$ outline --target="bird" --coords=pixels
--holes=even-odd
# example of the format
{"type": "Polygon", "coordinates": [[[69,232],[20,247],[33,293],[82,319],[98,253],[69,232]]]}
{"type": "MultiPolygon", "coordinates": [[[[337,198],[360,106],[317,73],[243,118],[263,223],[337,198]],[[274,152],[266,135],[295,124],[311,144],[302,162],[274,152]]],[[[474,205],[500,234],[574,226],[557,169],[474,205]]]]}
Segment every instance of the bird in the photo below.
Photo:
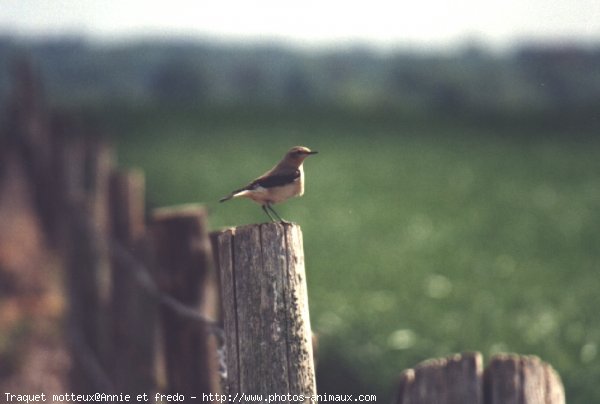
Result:
{"type": "Polygon", "coordinates": [[[275,215],[280,222],[287,223],[274,209],[272,205],[282,202],[293,197],[302,196],[304,192],[304,176],[303,163],[306,158],[319,152],[303,146],[295,146],[288,151],[279,163],[259,177],[255,179],[245,186],[232,192],[225,197],[221,198],[219,202],[223,202],[240,197],[246,197],[261,205],[262,209],[273,222],[276,222],[271,213],[275,215]]]}

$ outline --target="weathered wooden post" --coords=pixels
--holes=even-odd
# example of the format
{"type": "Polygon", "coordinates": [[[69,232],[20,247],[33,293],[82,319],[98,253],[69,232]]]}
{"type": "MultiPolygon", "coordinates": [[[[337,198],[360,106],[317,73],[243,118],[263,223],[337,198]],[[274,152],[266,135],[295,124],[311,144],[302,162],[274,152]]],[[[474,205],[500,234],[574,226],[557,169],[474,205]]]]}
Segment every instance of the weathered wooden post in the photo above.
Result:
{"type": "MultiPolygon", "coordinates": [[[[112,349],[109,330],[111,301],[111,276],[109,247],[110,227],[110,213],[109,209],[110,203],[110,180],[115,164],[115,158],[112,146],[98,136],[85,137],[85,164],[84,169],[85,209],[88,213],[94,233],[94,270],[99,296],[100,311],[99,315],[102,329],[101,338],[102,347],[100,353],[101,357],[107,357],[112,349]]],[[[108,359],[104,364],[108,366],[108,359]]]]}
{"type": "Polygon", "coordinates": [[[565,404],[565,399],[563,387],[558,375],[551,366],[532,356],[506,355],[498,355],[492,358],[488,367],[483,370],[481,353],[467,353],[446,358],[429,360],[421,363],[413,369],[406,370],[402,373],[394,404],[460,404],[464,403],[481,404],[565,404]]]}
{"type": "MultiPolygon", "coordinates": [[[[43,87],[39,76],[28,59],[22,58],[13,63],[12,70],[12,76],[13,86],[7,108],[7,119],[3,122],[9,144],[7,146],[16,146],[16,150],[20,153],[28,179],[37,212],[46,235],[50,236],[56,219],[53,215],[53,206],[49,200],[49,195],[52,195],[54,175],[52,171],[51,140],[52,133],[49,129],[49,115],[45,103],[43,87]]],[[[55,240],[51,237],[46,237],[50,244],[55,240]]]]}
{"type": "Polygon", "coordinates": [[[69,119],[63,115],[53,114],[52,126],[51,146],[52,152],[52,166],[51,170],[53,174],[52,189],[48,196],[50,206],[52,206],[55,219],[55,225],[51,231],[52,245],[66,257],[69,247],[70,222],[72,221],[72,205],[83,197],[76,195],[83,192],[82,179],[80,178],[83,174],[83,141],[74,142],[73,125],[69,119]]]}
{"type": "Polygon", "coordinates": [[[565,404],[564,390],[560,378],[554,369],[548,364],[543,362],[535,356],[522,356],[511,354],[495,355],[486,369],[484,377],[485,383],[485,404],[565,404]]]}
{"type": "Polygon", "coordinates": [[[459,403],[482,404],[482,381],[483,367],[481,353],[469,353],[445,358],[428,360],[418,365],[413,369],[405,370],[401,375],[399,385],[394,402],[398,404],[423,404],[427,403],[448,404],[459,403]]]}
{"type": "Polygon", "coordinates": [[[112,167],[112,153],[110,148],[104,144],[88,141],[81,137],[74,137],[65,142],[67,149],[64,154],[65,198],[65,215],[68,221],[67,260],[70,302],[71,345],[74,353],[73,382],[75,388],[81,391],[90,391],[109,388],[106,372],[110,350],[108,319],[108,294],[110,286],[110,270],[107,244],[108,230],[108,180],[112,167]]]}
{"type": "MultiPolygon", "coordinates": [[[[214,313],[216,306],[216,295],[209,290],[216,288],[211,271],[211,261],[212,255],[207,228],[207,213],[203,207],[194,205],[189,206],[158,209],[152,213],[152,233],[158,268],[158,281],[161,291],[187,306],[198,308],[198,312],[209,318],[214,313]]],[[[217,393],[219,389],[218,366],[214,341],[209,334],[210,328],[196,319],[188,318],[164,305],[161,308],[161,322],[166,366],[167,392],[189,395],[200,395],[204,393],[217,393]]]]}
{"type": "Polygon", "coordinates": [[[144,175],[139,171],[120,171],[112,174],[110,184],[110,205],[112,242],[110,246],[112,253],[112,328],[113,356],[111,365],[112,377],[117,391],[133,395],[149,393],[155,388],[154,366],[155,338],[157,307],[156,300],[144,289],[140,285],[129,259],[122,255],[127,254],[149,269],[153,266],[148,264],[148,254],[145,219],[144,175]]]}
{"type": "Polygon", "coordinates": [[[229,394],[262,394],[265,401],[269,395],[278,394],[277,402],[296,402],[301,394],[305,396],[305,403],[316,391],[302,241],[301,228],[294,224],[269,223],[258,225],[251,225],[224,230],[218,236],[217,243],[220,272],[222,303],[226,343],[227,385],[229,394]]]}

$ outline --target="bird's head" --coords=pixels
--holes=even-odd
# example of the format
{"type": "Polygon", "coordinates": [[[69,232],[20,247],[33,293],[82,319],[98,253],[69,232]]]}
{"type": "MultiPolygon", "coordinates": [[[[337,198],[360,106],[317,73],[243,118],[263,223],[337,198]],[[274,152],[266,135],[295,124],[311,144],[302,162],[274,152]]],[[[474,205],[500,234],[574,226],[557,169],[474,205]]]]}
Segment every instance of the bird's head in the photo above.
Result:
{"type": "Polygon", "coordinates": [[[305,159],[309,156],[317,153],[317,151],[313,151],[306,147],[302,146],[295,146],[290,149],[286,154],[283,160],[288,163],[297,166],[301,165],[305,159]]]}

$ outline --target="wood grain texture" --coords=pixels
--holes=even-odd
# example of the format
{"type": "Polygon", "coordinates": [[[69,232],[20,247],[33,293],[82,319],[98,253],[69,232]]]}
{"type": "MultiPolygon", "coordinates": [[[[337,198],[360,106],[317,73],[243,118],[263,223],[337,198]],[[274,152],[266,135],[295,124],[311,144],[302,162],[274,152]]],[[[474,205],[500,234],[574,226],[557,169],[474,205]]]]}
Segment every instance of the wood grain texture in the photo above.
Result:
{"type": "Polygon", "coordinates": [[[239,373],[239,363],[237,319],[236,312],[237,303],[235,293],[235,277],[234,268],[233,241],[234,229],[228,229],[217,234],[215,246],[215,254],[218,258],[219,275],[221,290],[221,306],[223,322],[223,327],[225,335],[225,360],[227,371],[227,384],[226,382],[227,393],[235,395],[240,392],[239,373]]]}
{"type": "Polygon", "coordinates": [[[558,374],[550,366],[534,356],[522,356],[511,354],[497,355],[491,359],[489,366],[483,370],[481,353],[465,353],[445,358],[428,360],[419,364],[413,369],[406,370],[400,375],[394,404],[460,404],[464,403],[483,404],[565,404],[564,390],[558,374]]]}
{"type": "Polygon", "coordinates": [[[244,226],[223,231],[218,235],[216,244],[219,258],[222,303],[227,349],[228,383],[230,394],[241,393],[264,394],[316,394],[315,386],[311,336],[301,235],[300,227],[292,224],[268,223],[268,224],[244,226]]]}
{"type": "Polygon", "coordinates": [[[240,391],[245,393],[256,394],[261,392],[260,385],[263,378],[253,378],[257,375],[261,375],[264,370],[264,362],[261,357],[262,322],[260,318],[260,298],[261,294],[260,277],[262,262],[260,239],[260,231],[258,227],[244,227],[236,230],[233,247],[234,259],[235,283],[234,287],[237,305],[236,311],[238,330],[238,358],[240,391]]]}
{"type": "Polygon", "coordinates": [[[448,373],[446,377],[446,389],[449,402],[473,402],[474,404],[483,403],[483,359],[481,354],[476,352],[471,352],[452,356],[447,359],[447,365],[448,373]],[[464,380],[471,381],[463,385],[464,380]]]}
{"type": "Polygon", "coordinates": [[[482,374],[483,370],[481,354],[475,353],[467,353],[460,355],[454,355],[448,358],[434,359],[423,362],[415,367],[404,372],[401,376],[395,402],[399,404],[446,403],[465,403],[482,404],[482,374]]]}
{"type": "Polygon", "coordinates": [[[521,356],[513,354],[501,354],[493,357],[485,373],[485,386],[486,404],[565,404],[564,388],[559,376],[550,366],[534,356],[521,356]]]}
{"type": "Polygon", "coordinates": [[[562,404],[566,403],[565,393],[561,378],[554,368],[547,363],[543,363],[544,370],[545,374],[545,380],[546,384],[545,388],[546,394],[546,402],[549,404],[562,404]]]}
{"type": "Polygon", "coordinates": [[[311,395],[316,389],[313,350],[306,277],[303,249],[302,233],[300,227],[286,224],[285,230],[287,253],[287,271],[286,294],[288,322],[287,337],[290,357],[294,359],[288,362],[290,389],[298,394],[311,395]]]}
{"type": "Polygon", "coordinates": [[[504,354],[495,356],[490,362],[485,372],[485,391],[486,403],[495,404],[503,403],[507,404],[520,403],[520,398],[521,382],[519,360],[514,356],[504,354]]]}
{"type": "Polygon", "coordinates": [[[262,362],[262,369],[264,376],[262,383],[261,390],[267,392],[289,391],[289,379],[288,366],[290,362],[288,358],[288,345],[290,341],[285,335],[288,324],[295,324],[295,320],[291,316],[286,294],[286,279],[285,274],[287,263],[286,241],[283,226],[278,225],[272,226],[266,225],[260,227],[261,235],[262,259],[262,269],[259,274],[258,283],[260,290],[260,310],[259,314],[261,322],[260,355],[262,362]]]}

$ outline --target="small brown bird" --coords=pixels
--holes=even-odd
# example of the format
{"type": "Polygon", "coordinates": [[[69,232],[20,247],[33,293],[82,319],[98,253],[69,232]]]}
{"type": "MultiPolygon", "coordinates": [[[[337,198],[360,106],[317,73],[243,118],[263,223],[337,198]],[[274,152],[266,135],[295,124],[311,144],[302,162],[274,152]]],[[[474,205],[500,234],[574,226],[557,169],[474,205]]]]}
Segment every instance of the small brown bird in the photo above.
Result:
{"type": "Polygon", "coordinates": [[[290,198],[303,195],[304,191],[304,179],[303,162],[309,156],[317,153],[317,151],[312,151],[306,147],[301,146],[297,146],[290,149],[279,163],[261,176],[254,180],[244,187],[234,191],[220,200],[222,202],[239,197],[246,197],[260,204],[263,210],[273,222],[275,220],[270,212],[271,212],[282,222],[286,222],[277,213],[271,205],[282,202],[290,198]]]}

